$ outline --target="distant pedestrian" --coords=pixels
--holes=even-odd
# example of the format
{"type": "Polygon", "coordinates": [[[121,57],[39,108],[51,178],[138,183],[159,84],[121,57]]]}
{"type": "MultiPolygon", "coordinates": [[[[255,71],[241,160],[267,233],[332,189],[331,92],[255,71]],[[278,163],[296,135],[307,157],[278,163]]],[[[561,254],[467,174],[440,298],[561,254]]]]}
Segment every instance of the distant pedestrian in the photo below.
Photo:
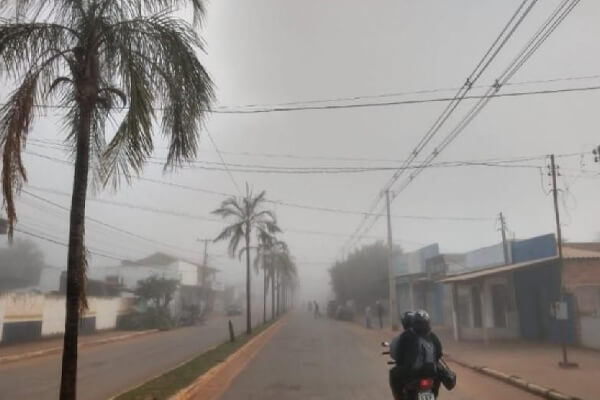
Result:
{"type": "Polygon", "coordinates": [[[314,315],[315,319],[319,318],[320,317],[319,306],[319,305],[315,300],[314,305],[314,315]]]}
{"type": "Polygon", "coordinates": [[[379,325],[380,329],[383,329],[383,306],[381,302],[381,301],[378,300],[376,303],[377,314],[379,322],[379,325]]]}
{"type": "Polygon", "coordinates": [[[369,306],[367,306],[365,310],[365,324],[367,329],[371,329],[371,307],[369,306]]]}

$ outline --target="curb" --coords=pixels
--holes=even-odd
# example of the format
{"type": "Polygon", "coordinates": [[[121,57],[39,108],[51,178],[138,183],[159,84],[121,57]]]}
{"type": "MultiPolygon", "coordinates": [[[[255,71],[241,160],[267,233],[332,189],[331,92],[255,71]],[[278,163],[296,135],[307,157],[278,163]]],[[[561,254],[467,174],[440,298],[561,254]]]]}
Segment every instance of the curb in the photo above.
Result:
{"type": "Polygon", "coordinates": [[[500,371],[484,366],[476,366],[457,359],[448,354],[443,355],[450,361],[461,366],[475,371],[501,381],[545,399],[554,400],[582,400],[581,398],[565,394],[554,389],[544,387],[527,381],[520,377],[514,375],[510,375],[500,371]]]}
{"type": "MultiPolygon", "coordinates": [[[[0,357],[0,365],[8,364],[8,363],[20,361],[28,359],[40,357],[53,354],[57,354],[61,352],[63,348],[62,346],[59,346],[30,352],[21,354],[17,354],[0,357]]],[[[157,328],[152,330],[147,330],[113,337],[89,342],[81,343],[78,346],[79,349],[96,346],[98,345],[121,341],[136,337],[158,332],[157,328]]]]}
{"type": "Polygon", "coordinates": [[[219,398],[227,389],[233,380],[261,350],[266,343],[274,336],[282,325],[286,318],[282,317],[265,330],[253,338],[232,354],[200,376],[188,386],[182,389],[169,398],[169,400],[191,400],[199,398],[206,400],[214,400],[219,398]]]}

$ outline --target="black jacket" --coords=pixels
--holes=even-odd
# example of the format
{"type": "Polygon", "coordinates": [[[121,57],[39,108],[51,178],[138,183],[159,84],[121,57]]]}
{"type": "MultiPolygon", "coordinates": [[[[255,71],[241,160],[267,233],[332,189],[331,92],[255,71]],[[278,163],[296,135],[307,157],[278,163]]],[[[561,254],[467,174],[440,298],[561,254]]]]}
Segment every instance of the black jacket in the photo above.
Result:
{"type": "MultiPolygon", "coordinates": [[[[417,357],[418,343],[418,335],[411,329],[407,329],[398,336],[395,344],[391,349],[391,356],[395,361],[400,370],[405,372],[409,372],[417,357]]],[[[443,354],[442,344],[436,334],[432,332],[424,336],[424,339],[433,344],[434,348],[435,364],[439,361],[443,354]]]]}

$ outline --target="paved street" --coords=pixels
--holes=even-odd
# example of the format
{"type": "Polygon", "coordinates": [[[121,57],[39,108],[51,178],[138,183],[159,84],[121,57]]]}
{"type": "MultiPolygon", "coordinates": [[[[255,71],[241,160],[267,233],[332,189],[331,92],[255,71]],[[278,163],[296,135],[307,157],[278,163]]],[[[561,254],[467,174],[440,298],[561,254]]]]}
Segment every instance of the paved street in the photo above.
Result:
{"type": "MultiPolygon", "coordinates": [[[[235,380],[220,400],[274,400],[347,399],[358,400],[391,399],[391,393],[388,387],[386,357],[380,355],[381,347],[373,336],[347,323],[323,319],[315,320],[306,313],[299,312],[292,315],[276,335],[262,350],[258,355],[235,380]]],[[[453,365],[458,377],[458,385],[452,393],[442,389],[440,398],[452,400],[532,400],[538,398],[525,392],[457,366],[453,365]]]]}
{"type": "MultiPolygon", "coordinates": [[[[216,318],[208,321],[205,325],[157,333],[130,340],[83,349],[80,352],[78,383],[79,398],[87,400],[106,399],[163,372],[192,357],[224,341],[228,335],[226,318],[216,318]]],[[[0,400],[25,400],[29,399],[42,400],[55,400],[58,396],[60,373],[60,354],[0,366],[0,400]]],[[[236,332],[243,332],[245,324],[245,316],[232,318],[236,332]]],[[[255,315],[255,322],[262,322],[262,311],[255,315]]]]}

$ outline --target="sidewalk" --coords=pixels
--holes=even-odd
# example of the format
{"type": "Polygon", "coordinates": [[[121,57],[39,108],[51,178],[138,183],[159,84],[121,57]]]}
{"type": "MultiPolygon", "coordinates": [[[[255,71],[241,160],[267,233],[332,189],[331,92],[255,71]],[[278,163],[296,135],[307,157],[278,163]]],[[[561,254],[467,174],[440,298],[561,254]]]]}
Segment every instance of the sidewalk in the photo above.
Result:
{"type": "MultiPolygon", "coordinates": [[[[456,342],[448,331],[436,330],[443,344],[445,354],[458,361],[476,367],[488,367],[510,375],[518,376],[528,382],[561,392],[568,395],[587,400],[598,398],[600,391],[600,352],[579,348],[568,348],[568,360],[580,364],[578,369],[563,369],[558,366],[558,362],[562,357],[560,345],[520,341],[491,342],[487,346],[480,342],[456,342]]],[[[363,330],[377,336],[381,340],[388,340],[395,335],[389,329],[367,331],[364,327],[363,330]]]]}
{"type": "MultiPolygon", "coordinates": [[[[30,356],[38,356],[60,352],[63,345],[63,338],[62,335],[59,337],[49,338],[23,343],[0,345],[0,364],[25,358],[30,358],[30,356]]],[[[144,335],[156,331],[150,330],[148,331],[108,331],[85,335],[81,335],[78,342],[80,347],[84,347],[96,344],[100,344],[120,340],[124,340],[133,337],[144,335]]]]}
{"type": "Polygon", "coordinates": [[[474,366],[486,366],[503,372],[510,375],[516,375],[529,382],[559,391],[563,393],[583,399],[591,399],[598,398],[600,391],[600,352],[578,348],[568,348],[568,360],[580,364],[578,369],[561,369],[558,364],[562,357],[560,345],[519,341],[491,343],[487,346],[482,343],[474,342],[457,342],[443,334],[444,351],[451,357],[474,366]]]}

